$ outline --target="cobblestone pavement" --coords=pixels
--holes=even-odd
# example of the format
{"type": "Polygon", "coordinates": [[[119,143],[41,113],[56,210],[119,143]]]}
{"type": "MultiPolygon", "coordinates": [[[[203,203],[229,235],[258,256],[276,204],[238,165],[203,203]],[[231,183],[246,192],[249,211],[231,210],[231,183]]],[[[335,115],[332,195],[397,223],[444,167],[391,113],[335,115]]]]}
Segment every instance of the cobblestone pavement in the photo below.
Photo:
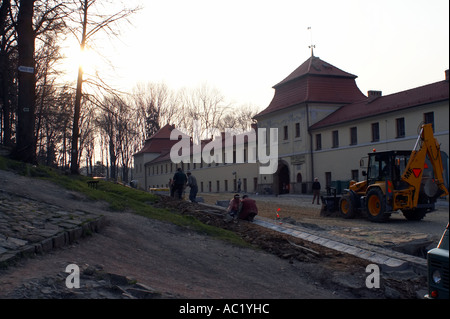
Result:
{"type": "Polygon", "coordinates": [[[77,210],[73,210],[69,211],[55,205],[36,201],[28,198],[7,192],[2,190],[0,193],[0,267],[5,267],[23,257],[31,256],[37,254],[47,252],[55,248],[60,248],[74,242],[78,239],[93,232],[97,232],[102,225],[103,217],[95,214],[77,210]]]}

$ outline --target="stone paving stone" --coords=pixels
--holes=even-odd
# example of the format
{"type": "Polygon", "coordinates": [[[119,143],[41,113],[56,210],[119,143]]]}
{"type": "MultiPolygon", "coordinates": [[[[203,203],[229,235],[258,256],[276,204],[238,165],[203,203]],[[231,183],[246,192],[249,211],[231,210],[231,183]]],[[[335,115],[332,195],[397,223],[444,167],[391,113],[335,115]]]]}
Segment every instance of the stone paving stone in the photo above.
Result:
{"type": "Polygon", "coordinates": [[[317,231],[290,224],[279,224],[277,221],[258,216],[255,219],[254,223],[277,231],[292,235],[292,236],[324,246],[328,248],[350,254],[380,265],[386,269],[402,269],[411,265],[415,268],[422,271],[426,268],[426,260],[418,257],[408,255],[398,252],[364,243],[358,243],[358,245],[347,244],[338,239],[337,240],[335,235],[333,238],[324,231],[317,231]]]}
{"type": "Polygon", "coordinates": [[[103,216],[77,210],[71,211],[65,210],[58,206],[37,201],[3,191],[0,191],[0,267],[4,267],[21,257],[26,257],[38,253],[43,253],[73,243],[87,233],[99,230],[103,224],[101,221],[103,216]]]}

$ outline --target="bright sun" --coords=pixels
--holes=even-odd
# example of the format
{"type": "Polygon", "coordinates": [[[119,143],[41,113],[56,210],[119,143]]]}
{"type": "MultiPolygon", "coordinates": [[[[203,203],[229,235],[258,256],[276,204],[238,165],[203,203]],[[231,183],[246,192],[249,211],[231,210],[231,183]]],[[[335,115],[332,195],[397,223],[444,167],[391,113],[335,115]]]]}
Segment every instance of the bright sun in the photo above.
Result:
{"type": "Polygon", "coordinates": [[[99,62],[99,58],[97,54],[91,48],[87,47],[83,50],[80,49],[79,45],[74,45],[68,46],[63,49],[63,53],[65,57],[63,64],[64,64],[64,68],[68,76],[76,78],[78,71],[79,66],[81,66],[85,74],[94,74],[98,70],[99,62]]]}

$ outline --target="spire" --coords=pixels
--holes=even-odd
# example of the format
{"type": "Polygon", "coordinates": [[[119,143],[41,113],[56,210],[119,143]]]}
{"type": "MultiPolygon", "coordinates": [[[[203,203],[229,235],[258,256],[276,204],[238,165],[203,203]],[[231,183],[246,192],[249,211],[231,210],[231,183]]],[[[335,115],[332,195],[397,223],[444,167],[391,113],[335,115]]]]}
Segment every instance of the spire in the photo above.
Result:
{"type": "Polygon", "coordinates": [[[309,27],[306,29],[310,31],[311,41],[311,45],[309,47],[311,50],[311,57],[314,57],[314,51],[313,51],[315,47],[314,43],[313,45],[312,33],[312,29],[313,28],[309,27]]]}
{"type": "Polygon", "coordinates": [[[309,47],[311,50],[311,57],[314,57],[314,51],[313,51],[315,47],[315,45],[310,45],[309,47]]]}

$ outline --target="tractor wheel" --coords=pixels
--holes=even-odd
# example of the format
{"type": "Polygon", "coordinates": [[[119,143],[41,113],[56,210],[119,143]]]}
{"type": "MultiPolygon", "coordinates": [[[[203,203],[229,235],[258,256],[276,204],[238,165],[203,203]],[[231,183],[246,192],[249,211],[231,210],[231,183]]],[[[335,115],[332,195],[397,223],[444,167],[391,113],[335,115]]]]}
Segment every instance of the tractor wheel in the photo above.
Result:
{"type": "Polygon", "coordinates": [[[352,196],[351,194],[347,194],[343,196],[342,196],[339,202],[339,211],[342,217],[346,219],[351,219],[355,217],[356,213],[356,206],[353,200],[352,201],[352,196]]]}
{"type": "MultiPolygon", "coordinates": [[[[428,212],[427,208],[417,208],[413,209],[407,210],[402,210],[402,212],[404,216],[407,220],[414,221],[419,221],[423,219],[427,213],[428,212]]],[[[419,194],[418,204],[428,204],[430,203],[430,199],[426,194],[422,193],[419,194]]]]}
{"type": "Polygon", "coordinates": [[[417,209],[407,210],[402,210],[402,212],[404,216],[407,220],[414,221],[418,221],[422,220],[425,216],[427,212],[427,210],[422,208],[415,208],[417,209]]]}
{"type": "Polygon", "coordinates": [[[379,188],[374,188],[369,191],[366,198],[367,204],[368,219],[373,222],[384,222],[389,218],[390,214],[385,214],[386,210],[384,195],[379,188]]]}

